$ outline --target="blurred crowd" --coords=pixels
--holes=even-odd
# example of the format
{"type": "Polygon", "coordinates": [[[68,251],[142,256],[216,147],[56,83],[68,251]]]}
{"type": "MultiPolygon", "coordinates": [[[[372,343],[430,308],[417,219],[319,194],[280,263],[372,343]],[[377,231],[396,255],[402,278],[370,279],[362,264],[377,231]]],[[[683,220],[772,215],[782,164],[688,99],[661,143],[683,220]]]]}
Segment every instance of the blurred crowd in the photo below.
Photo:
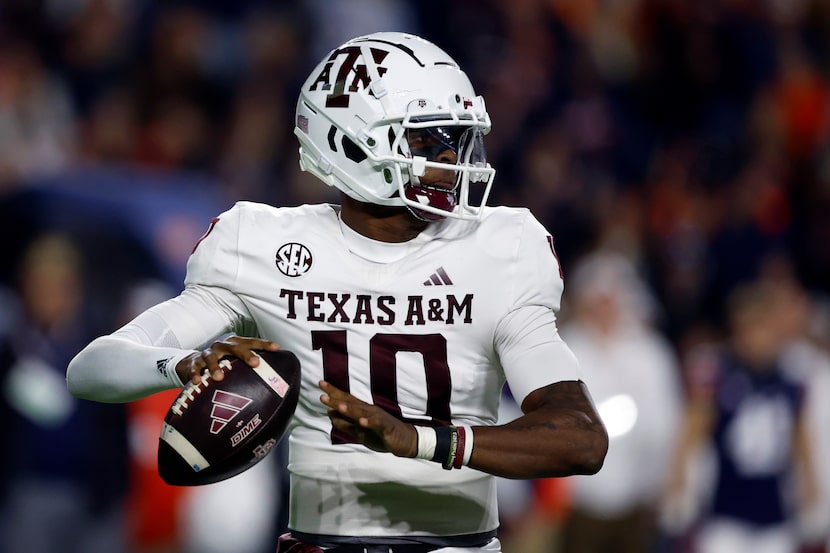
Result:
{"type": "Polygon", "coordinates": [[[349,37],[380,30],[412,31],[433,41],[457,59],[485,99],[494,125],[485,145],[497,175],[491,203],[527,206],[553,233],[566,281],[561,331],[582,362],[586,379],[612,439],[606,466],[596,477],[502,483],[503,537],[506,553],[553,552],[737,553],[748,551],[824,553],[830,546],[830,285],[830,3],[823,0],[419,0],[0,0],[0,358],[0,413],[8,425],[0,475],[0,552],[265,553],[285,524],[278,452],[271,468],[219,486],[187,491],[164,486],[153,472],[157,429],[171,395],[123,406],[89,404],[69,397],[61,383],[67,362],[90,338],[117,328],[137,312],[180,291],[187,256],[212,217],[240,199],[284,205],[337,200],[334,192],[299,170],[293,116],[298,87],[322,56],[349,37]]]}

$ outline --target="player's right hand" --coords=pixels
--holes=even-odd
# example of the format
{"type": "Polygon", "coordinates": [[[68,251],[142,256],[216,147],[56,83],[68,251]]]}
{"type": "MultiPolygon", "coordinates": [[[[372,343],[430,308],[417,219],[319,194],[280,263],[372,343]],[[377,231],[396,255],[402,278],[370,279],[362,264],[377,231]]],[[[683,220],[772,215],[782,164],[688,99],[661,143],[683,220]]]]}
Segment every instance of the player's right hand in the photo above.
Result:
{"type": "Polygon", "coordinates": [[[207,348],[183,358],[176,366],[176,371],[182,383],[192,382],[197,385],[201,380],[203,374],[206,370],[214,380],[218,381],[224,378],[223,372],[219,366],[219,362],[225,357],[234,356],[244,360],[249,366],[256,367],[260,359],[255,355],[254,350],[278,351],[281,346],[268,340],[235,336],[231,336],[223,340],[215,341],[207,348]]]}
{"type": "Polygon", "coordinates": [[[378,406],[367,403],[325,381],[321,381],[317,384],[324,393],[319,399],[328,408],[327,413],[333,427],[350,435],[358,442],[375,451],[388,452],[400,457],[415,457],[417,453],[417,432],[414,426],[400,420],[378,406]]]}

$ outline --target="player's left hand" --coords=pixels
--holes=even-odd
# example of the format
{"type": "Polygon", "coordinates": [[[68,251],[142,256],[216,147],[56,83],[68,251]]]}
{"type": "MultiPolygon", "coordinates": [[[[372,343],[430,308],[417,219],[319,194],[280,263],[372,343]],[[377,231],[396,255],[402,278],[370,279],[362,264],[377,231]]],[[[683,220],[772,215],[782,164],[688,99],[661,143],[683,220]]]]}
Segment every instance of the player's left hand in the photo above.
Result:
{"type": "Polygon", "coordinates": [[[402,457],[415,457],[417,450],[417,433],[414,426],[400,420],[378,406],[367,403],[325,381],[320,380],[319,387],[324,393],[320,398],[321,402],[328,407],[328,416],[334,428],[346,432],[355,438],[358,442],[375,451],[389,452],[402,457]]]}

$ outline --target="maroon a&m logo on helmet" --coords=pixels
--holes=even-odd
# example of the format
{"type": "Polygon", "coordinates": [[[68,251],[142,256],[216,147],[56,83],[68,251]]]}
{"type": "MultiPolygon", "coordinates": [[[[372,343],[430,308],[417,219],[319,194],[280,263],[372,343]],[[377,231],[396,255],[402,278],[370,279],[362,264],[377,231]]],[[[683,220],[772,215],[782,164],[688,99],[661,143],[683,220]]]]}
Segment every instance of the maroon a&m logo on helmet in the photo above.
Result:
{"type": "MultiPolygon", "coordinates": [[[[371,77],[365,63],[357,63],[363,59],[362,48],[358,46],[345,46],[332,52],[319,74],[309,87],[309,91],[322,90],[331,91],[326,98],[325,107],[348,107],[350,99],[349,94],[356,92],[361,88],[368,89],[371,82],[371,77]],[[338,61],[340,65],[333,78],[333,68],[338,61]]],[[[378,76],[383,76],[388,69],[380,65],[388,55],[388,51],[371,46],[370,50],[373,62],[378,76]]]]}

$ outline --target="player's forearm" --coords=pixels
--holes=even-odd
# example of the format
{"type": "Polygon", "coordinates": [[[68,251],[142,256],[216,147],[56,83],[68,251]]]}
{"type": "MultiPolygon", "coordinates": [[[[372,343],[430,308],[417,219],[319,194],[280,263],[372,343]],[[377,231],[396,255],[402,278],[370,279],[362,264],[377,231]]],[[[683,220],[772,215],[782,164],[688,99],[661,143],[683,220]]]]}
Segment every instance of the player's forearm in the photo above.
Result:
{"type": "Polygon", "coordinates": [[[67,368],[67,385],[70,392],[79,398],[110,403],[128,402],[163,390],[182,386],[174,370],[177,362],[185,356],[191,354],[192,350],[147,345],[134,342],[121,337],[111,335],[98,338],[76,355],[67,368]]]}
{"type": "Polygon", "coordinates": [[[557,477],[578,474],[594,474],[602,467],[608,443],[606,435],[602,425],[582,419],[580,414],[560,416],[543,422],[518,420],[502,427],[474,427],[475,442],[469,466],[497,476],[523,479],[557,477]]]}
{"type": "Polygon", "coordinates": [[[525,415],[507,424],[493,427],[474,427],[474,445],[469,466],[498,476],[509,478],[538,478],[597,473],[602,466],[608,447],[608,437],[604,426],[593,408],[581,382],[572,381],[558,383],[538,392],[538,397],[528,397],[532,408],[525,415]]]}

